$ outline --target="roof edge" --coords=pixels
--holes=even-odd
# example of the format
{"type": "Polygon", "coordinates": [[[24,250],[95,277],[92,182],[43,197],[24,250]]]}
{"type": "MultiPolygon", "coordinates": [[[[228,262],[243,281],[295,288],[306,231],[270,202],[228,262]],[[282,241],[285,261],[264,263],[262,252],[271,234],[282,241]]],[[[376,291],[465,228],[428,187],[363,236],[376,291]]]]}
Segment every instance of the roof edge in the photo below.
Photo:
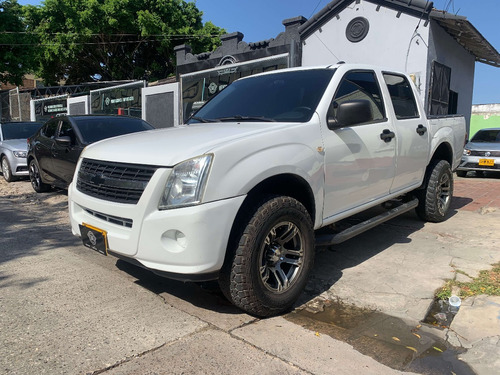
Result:
{"type": "MultiPolygon", "coordinates": [[[[343,10],[353,3],[360,3],[360,0],[333,0],[317,13],[302,25],[299,28],[299,32],[304,39],[310,35],[325,24],[343,10]]],[[[364,0],[369,2],[395,10],[399,12],[415,16],[416,17],[421,17],[424,15],[429,15],[433,7],[433,2],[426,0],[364,0]]]]}

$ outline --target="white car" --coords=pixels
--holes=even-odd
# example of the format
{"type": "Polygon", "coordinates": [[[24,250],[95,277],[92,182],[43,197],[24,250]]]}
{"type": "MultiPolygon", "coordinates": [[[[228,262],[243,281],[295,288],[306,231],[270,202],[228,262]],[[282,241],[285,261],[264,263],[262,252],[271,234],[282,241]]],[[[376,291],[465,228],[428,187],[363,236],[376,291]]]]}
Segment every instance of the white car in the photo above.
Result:
{"type": "Polygon", "coordinates": [[[8,182],[14,181],[17,177],[24,176],[28,176],[28,171],[26,159],[27,153],[27,138],[34,134],[42,125],[42,123],[36,122],[7,122],[0,124],[0,159],[1,169],[4,179],[8,182]]]}
{"type": "Polygon", "coordinates": [[[465,177],[469,171],[475,171],[477,175],[489,171],[495,171],[500,172],[500,128],[486,128],[478,131],[466,145],[464,150],[462,159],[457,171],[457,175],[460,177],[465,177]]]}

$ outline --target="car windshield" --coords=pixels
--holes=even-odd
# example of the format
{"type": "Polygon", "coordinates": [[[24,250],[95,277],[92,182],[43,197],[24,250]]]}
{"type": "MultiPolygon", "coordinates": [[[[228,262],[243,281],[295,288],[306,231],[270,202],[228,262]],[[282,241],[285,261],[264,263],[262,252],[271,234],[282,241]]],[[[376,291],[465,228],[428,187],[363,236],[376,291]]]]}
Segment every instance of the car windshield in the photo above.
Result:
{"type": "Polygon", "coordinates": [[[120,117],[104,117],[77,118],[73,118],[78,128],[83,139],[82,139],[84,143],[89,144],[100,140],[130,133],[154,129],[150,124],[138,118],[120,117]]]}
{"type": "Polygon", "coordinates": [[[4,140],[17,139],[26,139],[33,135],[42,125],[42,123],[34,122],[17,122],[19,123],[13,122],[15,123],[8,123],[2,124],[2,132],[4,140]]]}
{"type": "Polygon", "coordinates": [[[471,142],[487,142],[500,143],[500,129],[489,129],[485,130],[481,130],[476,133],[471,140],[471,142]]]}
{"type": "Polygon", "coordinates": [[[188,123],[235,121],[306,122],[310,120],[321,98],[335,71],[331,69],[312,69],[308,70],[278,72],[271,74],[251,77],[237,81],[231,84],[205,105],[191,117],[188,123]]]}

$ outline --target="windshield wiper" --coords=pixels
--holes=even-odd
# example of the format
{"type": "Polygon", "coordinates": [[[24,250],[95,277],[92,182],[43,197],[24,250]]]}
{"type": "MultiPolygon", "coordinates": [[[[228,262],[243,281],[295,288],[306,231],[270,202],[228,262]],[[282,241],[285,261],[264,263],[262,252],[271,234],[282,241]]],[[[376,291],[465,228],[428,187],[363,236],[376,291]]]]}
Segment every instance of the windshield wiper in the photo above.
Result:
{"type": "Polygon", "coordinates": [[[216,122],[215,120],[211,119],[206,119],[201,117],[193,116],[189,118],[189,120],[194,119],[192,120],[196,120],[203,123],[209,123],[216,122]]]}
{"type": "Polygon", "coordinates": [[[236,116],[225,117],[214,119],[216,121],[226,122],[227,121],[254,121],[273,122],[277,122],[273,119],[264,117],[256,116],[248,116],[234,115],[236,116]]]}

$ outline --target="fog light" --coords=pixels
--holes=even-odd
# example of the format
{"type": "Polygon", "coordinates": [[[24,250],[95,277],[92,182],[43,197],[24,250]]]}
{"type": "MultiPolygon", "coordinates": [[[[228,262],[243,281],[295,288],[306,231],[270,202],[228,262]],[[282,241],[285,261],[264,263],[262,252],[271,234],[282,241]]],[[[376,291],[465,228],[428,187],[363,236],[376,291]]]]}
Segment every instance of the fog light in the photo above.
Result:
{"type": "Polygon", "coordinates": [[[184,233],[180,231],[176,230],[168,230],[162,234],[161,242],[164,248],[168,251],[174,253],[179,253],[183,251],[187,248],[188,242],[186,237],[184,233]]]}

